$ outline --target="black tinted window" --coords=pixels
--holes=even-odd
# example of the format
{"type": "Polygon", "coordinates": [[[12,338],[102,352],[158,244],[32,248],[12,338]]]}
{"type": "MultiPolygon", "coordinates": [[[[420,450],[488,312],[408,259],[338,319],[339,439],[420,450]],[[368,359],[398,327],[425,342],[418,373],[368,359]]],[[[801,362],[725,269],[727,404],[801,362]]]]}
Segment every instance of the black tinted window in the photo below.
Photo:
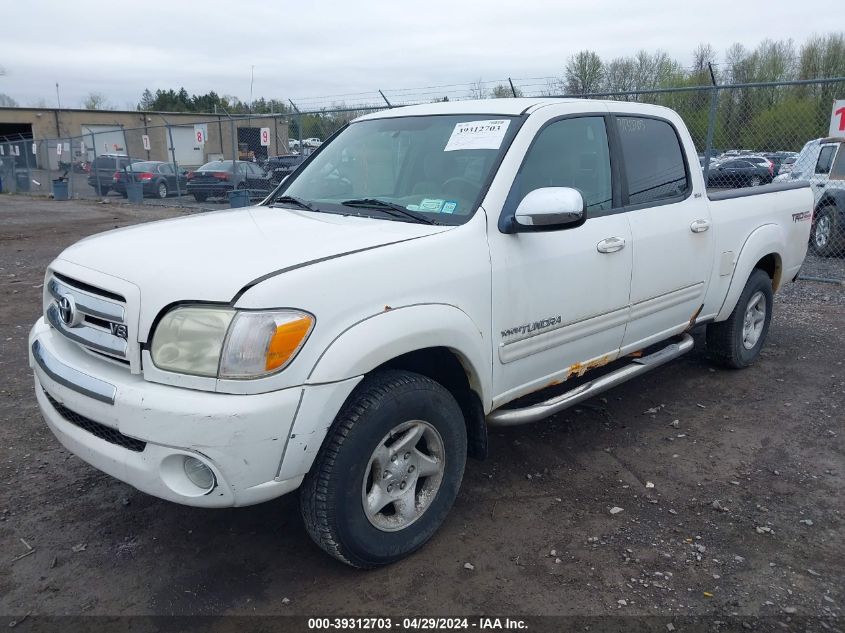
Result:
{"type": "Polygon", "coordinates": [[[610,160],[604,119],[600,117],[583,117],[557,121],[541,130],[528,152],[514,185],[518,190],[516,198],[517,203],[533,190],[545,187],[571,187],[580,191],[588,209],[610,209],[612,200],[610,160]]]}
{"type": "Polygon", "coordinates": [[[836,147],[835,145],[827,145],[822,147],[816,165],[815,173],[820,174],[828,174],[830,171],[836,147]]]}
{"type": "Polygon", "coordinates": [[[635,117],[617,117],[618,126],[625,167],[629,200],[629,204],[640,204],[683,195],[689,185],[680,143],[673,127],[665,121],[635,117]]]}
{"type": "Polygon", "coordinates": [[[94,162],[94,167],[97,169],[114,169],[115,165],[115,159],[110,157],[97,157],[94,162]]]}

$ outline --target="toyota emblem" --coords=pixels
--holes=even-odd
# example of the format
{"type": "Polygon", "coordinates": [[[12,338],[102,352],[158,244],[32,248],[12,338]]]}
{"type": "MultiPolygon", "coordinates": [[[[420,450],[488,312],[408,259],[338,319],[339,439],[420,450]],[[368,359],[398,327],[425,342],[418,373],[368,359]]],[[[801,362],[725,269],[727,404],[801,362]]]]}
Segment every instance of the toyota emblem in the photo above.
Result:
{"type": "Polygon", "coordinates": [[[59,315],[63,323],[69,326],[73,326],[75,324],[76,314],[76,308],[75,303],[72,297],[68,295],[63,295],[58,301],[58,307],[59,315]]]}

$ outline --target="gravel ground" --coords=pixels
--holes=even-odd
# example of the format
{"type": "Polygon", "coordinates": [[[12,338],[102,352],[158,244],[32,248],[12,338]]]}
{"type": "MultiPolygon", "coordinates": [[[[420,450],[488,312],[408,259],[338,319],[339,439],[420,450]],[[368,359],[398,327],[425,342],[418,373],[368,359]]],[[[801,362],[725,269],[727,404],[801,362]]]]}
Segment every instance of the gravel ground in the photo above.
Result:
{"type": "MultiPolygon", "coordinates": [[[[798,281],[778,296],[769,341],[758,364],[744,371],[719,370],[709,363],[699,334],[695,350],[676,362],[540,424],[492,432],[490,458],[484,462],[470,461],[456,506],[437,536],[417,554],[389,568],[368,572],[352,571],[313,547],[301,524],[295,495],[248,509],[206,510],[178,506],[145,495],[97,471],[61,448],[38,415],[26,355],[26,334],[39,313],[43,268],[66,246],[87,235],[118,226],[187,213],[185,209],[51,201],[0,196],[0,372],[0,474],[0,615],[19,620],[23,615],[282,614],[330,615],[443,614],[653,615],[702,618],[761,617],[788,624],[798,617],[840,617],[845,599],[845,452],[843,447],[845,287],[798,281]]],[[[845,279],[845,259],[808,261],[804,273],[845,279]]]]}

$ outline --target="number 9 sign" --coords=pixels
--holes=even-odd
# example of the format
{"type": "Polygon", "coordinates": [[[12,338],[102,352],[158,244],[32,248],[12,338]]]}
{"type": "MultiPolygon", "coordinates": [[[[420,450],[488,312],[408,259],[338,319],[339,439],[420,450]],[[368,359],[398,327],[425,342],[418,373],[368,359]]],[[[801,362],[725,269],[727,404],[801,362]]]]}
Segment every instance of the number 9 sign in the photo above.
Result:
{"type": "Polygon", "coordinates": [[[260,130],[260,146],[270,146],[270,127],[261,127],[260,130]]]}

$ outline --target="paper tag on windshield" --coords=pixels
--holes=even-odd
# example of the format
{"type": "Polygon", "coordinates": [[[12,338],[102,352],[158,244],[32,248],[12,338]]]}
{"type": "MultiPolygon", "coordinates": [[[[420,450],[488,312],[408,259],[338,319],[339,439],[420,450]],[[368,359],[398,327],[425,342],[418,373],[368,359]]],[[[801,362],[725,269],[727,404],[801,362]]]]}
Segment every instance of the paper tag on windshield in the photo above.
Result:
{"type": "Polygon", "coordinates": [[[457,123],[443,151],[450,151],[480,149],[499,149],[509,125],[510,120],[481,120],[457,123]]]}
{"type": "Polygon", "coordinates": [[[420,211],[436,212],[440,212],[444,201],[441,199],[423,199],[418,206],[420,211]]]}

